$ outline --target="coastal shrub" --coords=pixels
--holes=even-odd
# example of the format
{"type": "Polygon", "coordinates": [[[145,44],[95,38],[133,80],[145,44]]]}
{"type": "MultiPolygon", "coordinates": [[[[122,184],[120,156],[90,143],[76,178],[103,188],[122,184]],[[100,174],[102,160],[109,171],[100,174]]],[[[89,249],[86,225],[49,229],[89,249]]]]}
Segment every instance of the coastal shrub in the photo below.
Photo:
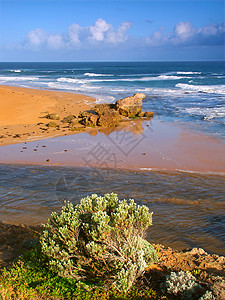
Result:
{"type": "Polygon", "coordinates": [[[126,200],[119,200],[115,193],[107,194],[102,197],[95,194],[82,199],[79,204],[74,205],[66,201],[60,213],[53,212],[40,239],[43,253],[48,257],[48,264],[51,270],[62,277],[75,279],[84,285],[96,281],[104,288],[111,286],[116,290],[125,292],[129,290],[137,278],[144,272],[145,268],[157,260],[156,252],[152,245],[144,238],[147,229],[152,223],[152,214],[147,206],[141,206],[135,203],[134,199],[126,200]]]}
{"type": "Polygon", "coordinates": [[[197,299],[199,298],[198,293],[201,289],[201,286],[196,282],[196,278],[189,272],[179,271],[181,272],[172,272],[168,275],[166,276],[165,289],[163,288],[164,292],[166,290],[167,293],[172,294],[179,297],[179,299],[197,299]]]}

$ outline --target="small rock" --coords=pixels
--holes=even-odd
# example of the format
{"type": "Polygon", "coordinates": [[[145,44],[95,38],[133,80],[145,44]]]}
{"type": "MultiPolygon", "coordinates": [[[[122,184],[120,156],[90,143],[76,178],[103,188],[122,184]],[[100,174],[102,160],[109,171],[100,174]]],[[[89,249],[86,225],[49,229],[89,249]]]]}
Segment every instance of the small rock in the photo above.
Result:
{"type": "Polygon", "coordinates": [[[193,248],[189,253],[193,255],[197,255],[196,254],[200,255],[207,254],[204,249],[200,248],[193,248]]]}
{"type": "Polygon", "coordinates": [[[49,119],[54,120],[59,120],[60,118],[58,114],[52,113],[50,114],[48,114],[43,117],[49,119]]]}
{"type": "Polygon", "coordinates": [[[94,110],[90,110],[88,111],[84,111],[80,112],[79,116],[80,120],[80,123],[86,126],[96,126],[97,124],[98,118],[99,120],[99,116],[94,110]]]}
{"type": "Polygon", "coordinates": [[[66,118],[65,116],[61,122],[64,123],[70,123],[75,120],[76,120],[76,117],[75,116],[71,114],[72,115],[68,115],[66,118]]]}
{"type": "Polygon", "coordinates": [[[56,122],[52,121],[50,122],[45,126],[50,127],[58,127],[58,124],[56,122]]]}
{"type": "Polygon", "coordinates": [[[147,111],[149,112],[144,112],[144,117],[148,118],[152,118],[154,116],[154,112],[151,112],[147,111]]]}
{"type": "Polygon", "coordinates": [[[144,118],[145,113],[146,112],[141,111],[138,116],[142,118],[143,116],[144,118]]]}

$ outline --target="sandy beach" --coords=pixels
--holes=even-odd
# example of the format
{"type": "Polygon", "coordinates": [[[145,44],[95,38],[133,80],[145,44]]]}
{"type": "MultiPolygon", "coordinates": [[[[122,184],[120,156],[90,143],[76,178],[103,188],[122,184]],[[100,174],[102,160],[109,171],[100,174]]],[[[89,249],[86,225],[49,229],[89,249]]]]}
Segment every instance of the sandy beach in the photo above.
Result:
{"type": "Polygon", "coordinates": [[[62,118],[71,114],[78,116],[80,111],[91,108],[95,103],[95,99],[82,95],[70,93],[57,92],[1,86],[0,91],[0,99],[1,103],[0,120],[0,163],[14,163],[83,166],[88,166],[94,168],[103,168],[149,170],[179,170],[184,171],[224,173],[225,169],[224,159],[225,155],[225,148],[223,142],[215,138],[187,130],[179,126],[161,121],[159,117],[148,120],[137,120],[122,122],[116,128],[90,127],[80,126],[77,131],[71,131],[69,125],[61,123],[62,118]],[[58,128],[45,126],[50,120],[42,117],[49,113],[57,113],[61,118],[57,120],[58,128]]]}
{"type": "MultiPolygon", "coordinates": [[[[80,111],[88,109],[91,105],[95,103],[95,99],[84,95],[69,93],[41,90],[7,86],[0,86],[0,146],[18,143],[50,137],[68,134],[75,134],[66,126],[60,126],[60,128],[49,128],[45,125],[50,121],[43,117],[49,113],[54,113],[59,115],[61,119],[71,114],[77,116],[80,111]]],[[[59,120],[57,123],[61,125],[59,120]]]]}

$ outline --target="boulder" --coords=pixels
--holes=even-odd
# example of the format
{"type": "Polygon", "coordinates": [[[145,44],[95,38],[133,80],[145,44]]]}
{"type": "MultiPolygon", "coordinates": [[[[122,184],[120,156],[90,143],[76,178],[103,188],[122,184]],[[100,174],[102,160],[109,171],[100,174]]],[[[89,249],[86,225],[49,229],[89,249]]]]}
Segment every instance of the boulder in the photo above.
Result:
{"type": "Polygon", "coordinates": [[[144,112],[144,117],[148,118],[152,118],[154,116],[154,112],[153,112],[147,111],[149,112],[144,112]]]}
{"type": "Polygon", "coordinates": [[[93,109],[100,117],[104,112],[104,111],[108,110],[113,109],[115,108],[115,104],[112,104],[105,103],[101,104],[96,104],[93,108],[93,109]]]}
{"type": "Polygon", "coordinates": [[[146,112],[142,111],[138,114],[138,117],[142,118],[143,116],[144,118],[145,113],[146,112]]]}
{"type": "Polygon", "coordinates": [[[124,98],[116,101],[116,108],[119,112],[122,115],[130,117],[134,117],[139,115],[140,112],[141,114],[142,108],[142,101],[145,97],[145,94],[141,93],[137,93],[133,95],[134,96],[124,98]]]}
{"type": "Polygon", "coordinates": [[[72,115],[68,115],[66,118],[65,116],[61,122],[64,123],[70,123],[76,119],[76,117],[75,116],[71,114],[72,115]]]}
{"type": "Polygon", "coordinates": [[[58,127],[58,124],[56,122],[52,121],[50,122],[45,126],[50,127],[58,127]]]}
{"type": "Polygon", "coordinates": [[[99,118],[99,116],[94,110],[90,110],[88,111],[84,111],[80,112],[79,117],[80,121],[79,122],[84,125],[87,126],[96,126],[99,118]]]}
{"type": "Polygon", "coordinates": [[[60,118],[58,114],[52,113],[50,114],[48,114],[43,117],[49,119],[54,120],[59,120],[60,118]]]}
{"type": "Polygon", "coordinates": [[[105,110],[98,120],[98,124],[99,126],[108,127],[113,127],[118,126],[118,125],[121,120],[121,115],[120,117],[119,112],[114,109],[109,109],[111,110],[105,110]]]}

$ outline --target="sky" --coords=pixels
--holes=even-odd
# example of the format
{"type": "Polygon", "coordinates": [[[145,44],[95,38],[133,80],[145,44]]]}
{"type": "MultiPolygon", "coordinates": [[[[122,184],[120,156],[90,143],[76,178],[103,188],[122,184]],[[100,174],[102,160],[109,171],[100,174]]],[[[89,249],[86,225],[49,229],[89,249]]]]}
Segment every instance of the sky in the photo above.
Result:
{"type": "Polygon", "coordinates": [[[111,0],[98,1],[74,0],[0,0],[0,61],[4,62],[15,61],[33,61],[37,62],[42,61],[182,61],[225,60],[225,0],[178,0],[174,1],[166,0],[125,0],[121,1],[111,0]]]}

